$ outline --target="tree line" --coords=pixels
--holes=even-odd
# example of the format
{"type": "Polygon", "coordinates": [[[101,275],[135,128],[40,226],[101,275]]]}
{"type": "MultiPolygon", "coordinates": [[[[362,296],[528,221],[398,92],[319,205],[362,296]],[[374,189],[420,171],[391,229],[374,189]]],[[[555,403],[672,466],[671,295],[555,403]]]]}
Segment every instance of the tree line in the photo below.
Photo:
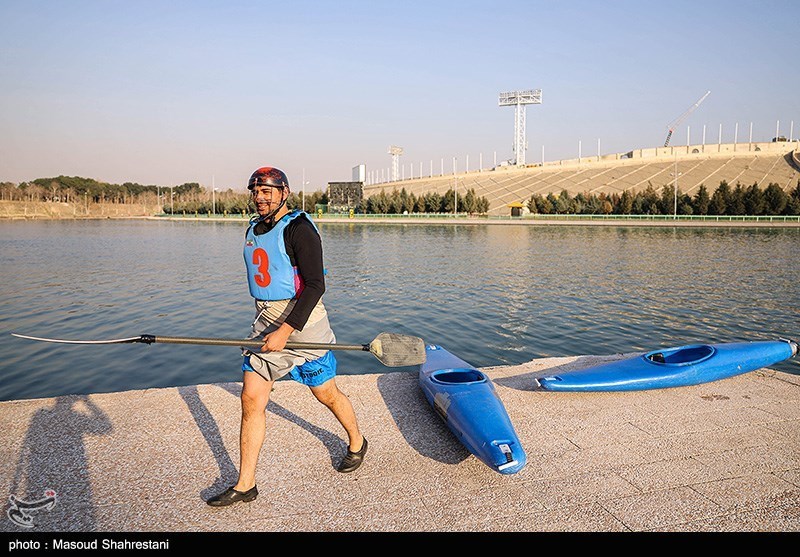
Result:
{"type": "MultiPolygon", "coordinates": [[[[674,189],[674,185],[664,185],[659,192],[650,184],[642,191],[607,194],[579,193],[573,197],[564,189],[560,194],[532,195],[527,202],[527,209],[536,214],[595,214],[672,215],[800,215],[800,180],[788,194],[777,183],[771,183],[763,190],[755,183],[748,187],[738,183],[733,187],[723,180],[711,194],[705,185],[700,185],[693,196],[674,189]]],[[[229,189],[213,192],[194,181],[171,187],[133,183],[111,184],[88,178],[60,176],[53,178],[42,178],[19,184],[0,182],[0,200],[87,203],[133,203],[157,205],[167,214],[246,214],[255,211],[248,194],[229,189]]],[[[387,194],[384,190],[361,201],[353,210],[358,213],[380,214],[453,213],[486,214],[490,208],[488,198],[476,196],[474,189],[461,193],[450,188],[443,194],[432,192],[416,195],[403,188],[387,194]]],[[[326,206],[329,202],[327,193],[319,191],[304,195],[292,192],[287,201],[288,208],[302,208],[313,213],[318,205],[326,206]]]]}
{"type": "MultiPolygon", "coordinates": [[[[133,183],[114,184],[101,182],[91,178],[59,176],[52,178],[42,178],[18,184],[7,182],[0,183],[0,200],[87,203],[133,203],[159,205],[165,214],[247,214],[255,211],[249,193],[236,192],[230,188],[223,191],[213,192],[194,182],[171,187],[133,183]]],[[[490,204],[486,198],[478,198],[472,189],[459,196],[451,189],[444,194],[430,193],[419,196],[409,193],[404,188],[387,194],[383,191],[367,199],[362,199],[354,211],[360,213],[396,214],[420,212],[435,213],[452,212],[457,202],[459,212],[486,213],[490,204]]],[[[326,192],[317,191],[310,193],[291,192],[287,200],[287,205],[290,209],[303,208],[313,213],[318,205],[327,206],[329,200],[326,192]]]]}
{"type": "Polygon", "coordinates": [[[165,199],[169,200],[170,196],[182,199],[196,198],[204,195],[205,190],[197,183],[187,183],[173,187],[153,185],[145,185],[129,182],[121,184],[106,183],[91,178],[63,176],[52,178],[41,178],[17,184],[10,182],[0,182],[0,199],[14,201],[113,203],[120,203],[124,204],[137,203],[147,204],[156,203],[165,199]]]}
{"type": "Polygon", "coordinates": [[[401,214],[424,213],[449,213],[458,212],[474,214],[486,214],[489,209],[489,200],[485,197],[478,197],[473,188],[459,195],[451,187],[443,194],[431,192],[417,196],[403,188],[399,190],[395,189],[388,195],[384,190],[361,201],[355,212],[371,214],[401,214]]]}
{"type": "Polygon", "coordinates": [[[800,179],[794,189],[787,193],[776,183],[770,183],[763,191],[756,182],[747,188],[738,182],[733,188],[724,179],[711,195],[702,183],[693,197],[684,193],[678,187],[677,196],[673,185],[664,185],[659,193],[651,184],[641,191],[633,193],[626,190],[621,193],[605,194],[580,193],[573,197],[564,190],[559,194],[533,195],[526,204],[531,213],[544,214],[620,214],[643,215],[748,215],[754,216],[765,215],[800,215],[800,179]]]}
{"type": "MultiPolygon", "coordinates": [[[[0,200],[25,201],[118,204],[140,204],[160,206],[165,213],[184,214],[246,214],[254,211],[249,194],[237,192],[230,188],[214,192],[194,182],[174,186],[144,185],[130,182],[115,184],[103,182],[90,178],[63,176],[52,178],[42,178],[18,184],[7,182],[0,183],[0,200]]],[[[318,203],[327,204],[327,195],[321,191],[306,195],[305,206],[313,208],[318,203]]],[[[303,194],[291,193],[287,202],[290,207],[303,207],[303,194]]]]}

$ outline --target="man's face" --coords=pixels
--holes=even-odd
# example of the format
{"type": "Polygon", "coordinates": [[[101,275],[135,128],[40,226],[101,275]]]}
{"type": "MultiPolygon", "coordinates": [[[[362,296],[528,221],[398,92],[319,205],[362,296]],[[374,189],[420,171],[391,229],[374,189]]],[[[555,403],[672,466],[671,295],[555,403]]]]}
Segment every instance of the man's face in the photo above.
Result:
{"type": "Polygon", "coordinates": [[[254,187],[251,192],[252,198],[259,216],[266,216],[276,209],[282,203],[284,192],[284,188],[268,186],[269,185],[260,185],[254,187]]]}

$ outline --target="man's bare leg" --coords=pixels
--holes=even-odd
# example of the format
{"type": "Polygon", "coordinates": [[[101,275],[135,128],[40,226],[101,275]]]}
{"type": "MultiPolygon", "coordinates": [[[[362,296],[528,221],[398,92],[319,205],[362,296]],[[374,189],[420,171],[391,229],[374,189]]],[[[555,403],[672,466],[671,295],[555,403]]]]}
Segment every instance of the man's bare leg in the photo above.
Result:
{"type": "Polygon", "coordinates": [[[351,403],[346,395],[339,390],[334,379],[330,379],[323,384],[317,387],[310,387],[311,391],[318,401],[330,409],[347,433],[350,451],[357,452],[361,450],[364,439],[360,431],[356,416],[351,403]]]}
{"type": "Polygon", "coordinates": [[[243,387],[241,395],[242,415],[240,433],[240,461],[239,478],[234,488],[238,491],[246,491],[256,486],[255,475],[258,458],[264,442],[266,429],[266,417],[265,413],[273,383],[255,372],[243,372],[243,387]]]}

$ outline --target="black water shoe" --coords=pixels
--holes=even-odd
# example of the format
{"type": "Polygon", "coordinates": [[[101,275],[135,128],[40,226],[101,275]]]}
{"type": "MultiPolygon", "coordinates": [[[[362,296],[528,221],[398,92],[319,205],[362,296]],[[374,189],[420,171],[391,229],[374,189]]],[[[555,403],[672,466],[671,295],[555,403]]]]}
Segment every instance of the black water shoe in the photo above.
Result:
{"type": "Polygon", "coordinates": [[[258,492],[257,487],[255,486],[252,488],[243,492],[237,490],[231,487],[218,495],[211,498],[207,501],[208,505],[217,507],[226,506],[239,502],[250,502],[256,499],[258,492]]]}
{"type": "Polygon", "coordinates": [[[364,437],[362,447],[358,452],[353,452],[348,448],[347,453],[337,469],[339,472],[346,473],[356,470],[361,464],[367,451],[367,441],[364,437]]]}

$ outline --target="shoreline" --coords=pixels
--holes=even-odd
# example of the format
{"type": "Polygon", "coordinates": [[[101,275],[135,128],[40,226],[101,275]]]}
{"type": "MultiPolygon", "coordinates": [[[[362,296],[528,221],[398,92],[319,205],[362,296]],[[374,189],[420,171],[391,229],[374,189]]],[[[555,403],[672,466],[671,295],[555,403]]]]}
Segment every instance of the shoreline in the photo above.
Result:
{"type": "MultiPolygon", "coordinates": [[[[441,217],[365,217],[359,218],[337,217],[312,217],[317,224],[386,225],[407,225],[520,226],[593,226],[618,227],[701,228],[800,228],[800,219],[793,221],[771,220],[767,217],[761,217],[757,220],[730,220],[640,219],[593,219],[585,218],[541,219],[521,218],[493,219],[462,217],[445,218],[441,217]]],[[[69,221],[144,220],[158,221],[223,223],[246,224],[246,220],[239,217],[185,217],[153,216],[108,216],[71,217],[67,218],[43,216],[0,216],[0,222],[69,221]]]]}
{"type": "MultiPolygon", "coordinates": [[[[361,217],[357,218],[339,217],[316,217],[312,215],[315,223],[320,224],[328,223],[366,225],[372,224],[391,225],[464,225],[468,226],[481,225],[524,226],[568,226],[669,227],[778,228],[800,228],[800,219],[795,221],[775,220],[766,220],[770,217],[760,217],[761,220],[691,220],[679,219],[675,220],[635,219],[599,219],[577,218],[552,219],[526,218],[494,218],[490,219],[470,217],[361,217]]],[[[244,219],[229,217],[168,217],[152,216],[150,217],[140,217],[148,220],[166,220],[174,222],[186,221],[199,222],[244,222],[244,219]]]]}
{"type": "MultiPolygon", "coordinates": [[[[633,215],[567,215],[479,216],[445,214],[385,215],[337,214],[333,215],[309,213],[316,223],[401,225],[419,225],[562,226],[672,227],[775,228],[800,228],[800,215],[743,216],[633,215]]],[[[69,203],[38,203],[30,204],[5,201],[0,203],[0,221],[18,221],[159,220],[197,222],[223,222],[246,223],[250,215],[169,215],[159,212],[156,206],[113,204],[94,204],[79,208],[69,203]]]]}
{"type": "Polygon", "coordinates": [[[728,221],[704,220],[700,221],[688,220],[608,219],[564,218],[565,219],[527,218],[489,219],[473,218],[384,218],[380,217],[356,219],[334,217],[330,218],[314,219],[318,223],[340,223],[363,224],[413,224],[417,225],[434,224],[471,225],[507,225],[530,226],[640,226],[675,227],[777,227],[800,228],[800,221],[728,221]]]}

